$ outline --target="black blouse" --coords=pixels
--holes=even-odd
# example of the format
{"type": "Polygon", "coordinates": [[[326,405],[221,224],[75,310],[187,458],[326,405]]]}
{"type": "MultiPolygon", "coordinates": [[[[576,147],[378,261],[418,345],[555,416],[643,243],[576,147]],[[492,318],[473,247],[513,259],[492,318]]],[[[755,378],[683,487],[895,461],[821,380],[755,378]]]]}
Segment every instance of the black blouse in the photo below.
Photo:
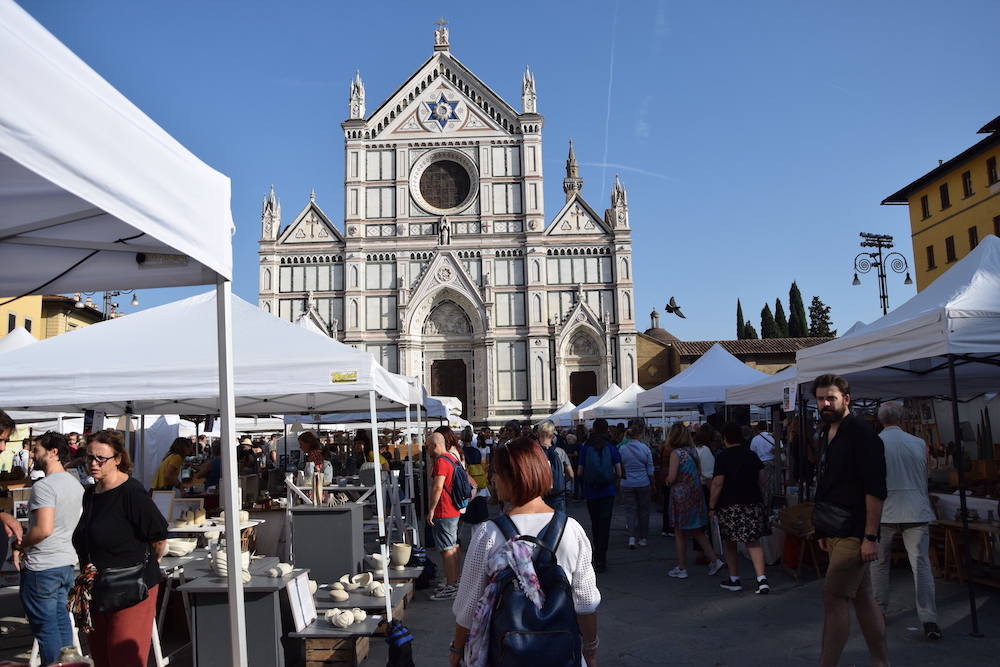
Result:
{"type": "Polygon", "coordinates": [[[149,543],[167,539],[168,524],[146,490],[138,480],[130,477],[126,482],[111,490],[97,494],[94,487],[87,489],[83,501],[83,513],[73,536],[73,543],[82,564],[92,562],[99,571],[109,568],[133,566],[143,561],[149,543]]]}

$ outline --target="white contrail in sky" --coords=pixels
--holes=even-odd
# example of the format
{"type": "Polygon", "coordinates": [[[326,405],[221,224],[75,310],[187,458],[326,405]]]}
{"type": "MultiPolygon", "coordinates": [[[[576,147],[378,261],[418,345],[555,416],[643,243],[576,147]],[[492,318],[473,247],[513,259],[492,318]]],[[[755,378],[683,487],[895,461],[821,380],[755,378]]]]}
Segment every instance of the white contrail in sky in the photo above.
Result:
{"type": "Polygon", "coordinates": [[[666,180],[671,180],[670,177],[653,172],[625,165],[610,163],[594,163],[580,162],[580,166],[590,166],[607,168],[610,167],[620,171],[627,171],[658,178],[666,180]]]}
{"type": "MultiPolygon", "coordinates": [[[[614,60],[615,38],[615,31],[617,20],[618,2],[616,2],[611,33],[612,37],[611,46],[611,59],[609,71],[609,81],[607,105],[607,111],[605,137],[605,145],[604,154],[602,162],[607,164],[609,145],[609,132],[612,98],[612,91],[614,60]]],[[[602,173],[601,192],[606,185],[606,166],[602,173]]]]}

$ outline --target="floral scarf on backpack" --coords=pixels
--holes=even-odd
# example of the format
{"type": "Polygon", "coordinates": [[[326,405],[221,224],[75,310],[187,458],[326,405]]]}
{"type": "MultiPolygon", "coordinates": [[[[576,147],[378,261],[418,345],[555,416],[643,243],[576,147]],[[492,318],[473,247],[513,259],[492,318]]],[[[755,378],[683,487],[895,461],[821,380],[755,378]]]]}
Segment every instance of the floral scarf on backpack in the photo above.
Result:
{"type": "Polygon", "coordinates": [[[539,610],[543,607],[545,600],[544,594],[540,587],[532,560],[534,545],[529,542],[519,540],[515,537],[508,541],[501,550],[488,561],[486,570],[492,579],[477,603],[472,624],[465,649],[465,663],[467,667],[486,667],[488,660],[489,642],[489,631],[492,612],[498,592],[500,575],[509,567],[514,571],[525,594],[539,610]]]}

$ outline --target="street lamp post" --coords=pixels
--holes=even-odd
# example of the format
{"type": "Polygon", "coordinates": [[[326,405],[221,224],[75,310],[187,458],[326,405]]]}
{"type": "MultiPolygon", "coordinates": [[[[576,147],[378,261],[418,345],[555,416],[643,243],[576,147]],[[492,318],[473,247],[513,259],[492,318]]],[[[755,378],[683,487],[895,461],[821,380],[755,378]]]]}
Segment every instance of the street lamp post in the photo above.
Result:
{"type": "Polygon", "coordinates": [[[860,245],[864,248],[874,248],[874,251],[860,253],[855,257],[854,264],[855,271],[852,285],[856,286],[861,284],[858,273],[868,273],[874,268],[877,272],[880,300],[884,316],[888,311],[888,293],[885,266],[887,261],[891,270],[899,274],[905,273],[904,284],[909,285],[913,283],[908,270],[908,264],[906,258],[898,252],[891,252],[883,255],[883,250],[893,249],[893,237],[889,235],[861,233],[862,241],[860,245]]]}

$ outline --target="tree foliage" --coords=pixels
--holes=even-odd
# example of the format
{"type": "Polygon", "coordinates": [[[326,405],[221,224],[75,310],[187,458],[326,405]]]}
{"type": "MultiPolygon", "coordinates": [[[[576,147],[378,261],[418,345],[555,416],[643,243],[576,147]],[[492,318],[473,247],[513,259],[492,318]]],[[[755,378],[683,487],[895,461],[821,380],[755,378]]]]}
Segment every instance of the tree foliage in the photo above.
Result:
{"type": "Polygon", "coordinates": [[[758,334],[751,322],[747,320],[744,325],[744,339],[758,339],[758,334]]]}
{"type": "Polygon", "coordinates": [[[736,318],[737,316],[736,331],[736,338],[737,340],[746,338],[745,331],[745,320],[742,309],[740,300],[738,298],[737,303],[736,318]]]}
{"type": "Polygon", "coordinates": [[[806,337],[811,334],[807,325],[806,314],[802,296],[797,284],[793,280],[789,294],[789,302],[790,314],[788,322],[788,337],[806,337]]]}
{"type": "Polygon", "coordinates": [[[769,304],[765,304],[765,305],[761,312],[761,325],[760,334],[762,339],[776,338],[780,337],[777,325],[771,310],[769,304]]]}
{"type": "Polygon", "coordinates": [[[809,309],[810,325],[810,331],[809,335],[813,337],[836,337],[836,330],[831,330],[830,307],[825,305],[818,296],[814,296],[809,309]]]}
{"type": "Polygon", "coordinates": [[[786,318],[784,309],[780,299],[781,298],[776,299],[776,304],[774,314],[774,318],[778,333],[776,337],[783,338],[789,337],[789,324],[786,318]]]}

